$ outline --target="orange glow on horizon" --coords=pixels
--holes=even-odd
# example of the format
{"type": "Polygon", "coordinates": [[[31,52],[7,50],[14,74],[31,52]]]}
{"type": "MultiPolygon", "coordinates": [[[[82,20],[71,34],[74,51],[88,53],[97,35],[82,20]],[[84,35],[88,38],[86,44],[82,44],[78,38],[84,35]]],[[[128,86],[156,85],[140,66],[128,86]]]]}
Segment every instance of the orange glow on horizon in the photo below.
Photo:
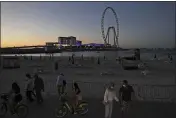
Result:
{"type": "MultiPolygon", "coordinates": [[[[22,39],[21,37],[20,39],[17,39],[17,37],[12,37],[14,38],[8,37],[7,36],[7,40],[3,39],[2,38],[1,42],[2,40],[1,47],[12,47],[16,46],[14,47],[21,46],[25,46],[40,45],[45,45],[46,42],[57,42],[57,38],[56,40],[48,40],[52,38],[48,37],[43,38],[35,37],[31,37],[31,36],[27,38],[23,38],[24,39],[25,39],[27,40],[19,40],[22,39]],[[31,39],[32,39],[31,41],[27,39],[31,39]],[[16,41],[11,41],[14,40],[16,41]]],[[[89,41],[91,40],[85,37],[80,37],[76,39],[82,41],[82,44],[91,43],[101,43],[99,42],[98,42],[94,40],[95,41],[89,41]]]]}

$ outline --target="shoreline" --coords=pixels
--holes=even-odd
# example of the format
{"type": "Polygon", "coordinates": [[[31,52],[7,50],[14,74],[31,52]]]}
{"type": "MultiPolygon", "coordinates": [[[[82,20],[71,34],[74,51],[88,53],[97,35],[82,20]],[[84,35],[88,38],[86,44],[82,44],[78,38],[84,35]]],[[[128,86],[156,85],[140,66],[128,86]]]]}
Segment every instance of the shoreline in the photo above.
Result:
{"type": "Polygon", "coordinates": [[[45,54],[60,53],[67,52],[85,52],[89,51],[93,52],[98,51],[127,51],[130,49],[122,49],[114,48],[116,49],[112,48],[108,49],[109,48],[105,49],[60,49],[45,51],[45,50],[44,48],[34,49],[36,48],[32,49],[14,49],[16,48],[12,49],[14,48],[11,49],[1,48],[1,54],[34,54],[38,53],[45,54]]]}

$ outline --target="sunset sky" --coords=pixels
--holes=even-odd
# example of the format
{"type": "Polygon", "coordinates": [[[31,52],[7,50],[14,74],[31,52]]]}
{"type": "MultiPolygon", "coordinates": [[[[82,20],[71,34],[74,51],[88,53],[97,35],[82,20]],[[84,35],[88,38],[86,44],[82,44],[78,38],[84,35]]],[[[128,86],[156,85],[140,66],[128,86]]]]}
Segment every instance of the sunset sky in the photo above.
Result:
{"type": "MultiPolygon", "coordinates": [[[[82,40],[84,44],[85,43],[103,43],[101,32],[101,20],[102,14],[104,9],[109,6],[113,8],[116,12],[118,16],[119,20],[119,26],[120,30],[119,35],[119,43],[120,47],[144,47],[148,48],[157,47],[174,47],[175,37],[175,7],[174,2],[1,2],[1,33],[2,47],[11,46],[33,45],[44,44],[47,42],[53,41],[56,42],[58,36],[75,36],[78,40],[82,40]]],[[[113,15],[111,11],[108,11],[105,16],[105,33],[107,30],[108,26],[115,26],[115,20],[113,15]]],[[[113,35],[112,31],[110,34],[113,35]]],[[[109,37],[112,39],[113,36],[109,37]]]]}

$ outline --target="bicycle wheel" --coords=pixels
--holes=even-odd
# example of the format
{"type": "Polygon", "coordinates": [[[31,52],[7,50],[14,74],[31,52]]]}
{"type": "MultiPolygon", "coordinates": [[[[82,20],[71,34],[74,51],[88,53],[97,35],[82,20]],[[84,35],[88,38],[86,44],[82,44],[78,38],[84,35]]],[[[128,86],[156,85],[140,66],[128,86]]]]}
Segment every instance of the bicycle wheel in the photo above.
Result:
{"type": "Polygon", "coordinates": [[[4,116],[7,112],[7,105],[3,103],[1,103],[0,106],[0,116],[4,116]]]}
{"type": "Polygon", "coordinates": [[[15,110],[15,111],[20,118],[23,118],[27,116],[28,112],[28,107],[26,105],[22,104],[21,104],[17,106],[15,110]]]}
{"type": "Polygon", "coordinates": [[[87,113],[88,111],[88,103],[84,102],[83,102],[79,104],[77,109],[77,113],[83,115],[87,113]]]}
{"type": "Polygon", "coordinates": [[[55,114],[56,117],[63,117],[67,114],[68,110],[66,106],[64,105],[62,106],[61,107],[56,109],[55,114]]]}

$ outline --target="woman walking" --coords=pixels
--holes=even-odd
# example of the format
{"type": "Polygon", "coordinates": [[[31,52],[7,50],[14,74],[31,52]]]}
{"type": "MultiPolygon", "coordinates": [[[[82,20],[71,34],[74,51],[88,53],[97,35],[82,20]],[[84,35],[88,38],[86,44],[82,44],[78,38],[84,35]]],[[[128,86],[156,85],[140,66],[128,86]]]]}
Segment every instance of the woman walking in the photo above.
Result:
{"type": "Polygon", "coordinates": [[[113,100],[117,100],[115,101],[119,102],[119,100],[116,95],[116,93],[114,87],[114,83],[110,83],[110,86],[105,90],[104,97],[104,101],[103,102],[105,106],[105,118],[111,118],[112,114],[113,104],[113,100]]]}

